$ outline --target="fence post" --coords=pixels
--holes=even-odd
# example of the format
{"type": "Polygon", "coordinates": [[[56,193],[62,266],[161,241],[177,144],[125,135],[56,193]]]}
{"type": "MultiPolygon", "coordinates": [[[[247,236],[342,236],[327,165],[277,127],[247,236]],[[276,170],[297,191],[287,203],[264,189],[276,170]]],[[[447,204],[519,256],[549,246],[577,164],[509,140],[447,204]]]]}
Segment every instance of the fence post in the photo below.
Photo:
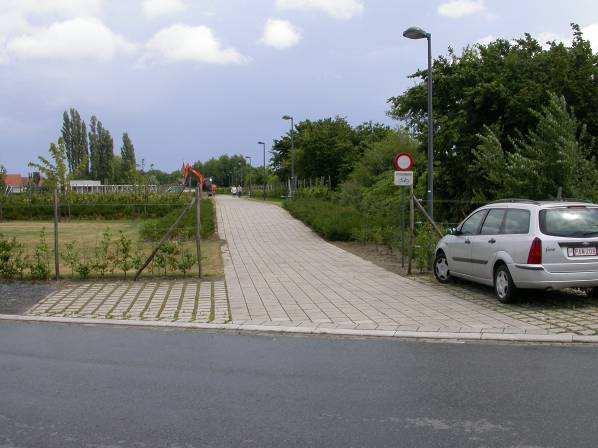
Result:
{"type": "MultiPolygon", "coordinates": [[[[401,267],[404,268],[405,266],[405,210],[405,204],[403,200],[401,201],[400,212],[400,216],[401,238],[401,267]]],[[[401,195],[404,196],[404,194],[401,195]]]]}
{"type": "Polygon", "coordinates": [[[198,268],[198,275],[200,279],[202,276],[201,249],[201,234],[200,236],[201,228],[201,211],[202,189],[202,182],[198,181],[196,187],[196,245],[198,268]]]}
{"type": "Polygon", "coordinates": [[[410,193],[410,222],[409,243],[408,266],[408,275],[411,275],[412,271],[412,263],[414,246],[415,226],[414,200],[413,190],[413,186],[411,186],[410,193]]]}
{"type": "Polygon", "coordinates": [[[59,217],[59,202],[58,191],[57,187],[54,191],[53,199],[54,209],[54,247],[55,269],[55,279],[57,282],[60,278],[59,255],[58,229],[59,217]]]}

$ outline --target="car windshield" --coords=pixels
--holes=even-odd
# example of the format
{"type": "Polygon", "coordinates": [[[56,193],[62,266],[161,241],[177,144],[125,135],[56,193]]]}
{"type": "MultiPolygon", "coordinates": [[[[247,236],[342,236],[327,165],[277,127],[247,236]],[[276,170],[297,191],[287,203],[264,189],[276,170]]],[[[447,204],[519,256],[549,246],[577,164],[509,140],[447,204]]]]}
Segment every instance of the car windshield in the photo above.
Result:
{"type": "Polygon", "coordinates": [[[547,235],[566,237],[589,238],[594,237],[598,237],[598,207],[587,207],[571,207],[540,210],[540,228],[542,232],[547,235]]]}

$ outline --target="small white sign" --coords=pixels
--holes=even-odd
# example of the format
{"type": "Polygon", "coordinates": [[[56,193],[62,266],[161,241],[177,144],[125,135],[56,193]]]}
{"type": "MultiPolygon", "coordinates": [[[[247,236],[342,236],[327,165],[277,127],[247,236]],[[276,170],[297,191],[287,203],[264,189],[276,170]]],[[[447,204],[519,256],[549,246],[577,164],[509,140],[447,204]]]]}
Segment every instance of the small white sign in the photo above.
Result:
{"type": "Polygon", "coordinates": [[[413,184],[413,171],[395,171],[394,174],[394,185],[399,186],[412,186],[413,184]]]}

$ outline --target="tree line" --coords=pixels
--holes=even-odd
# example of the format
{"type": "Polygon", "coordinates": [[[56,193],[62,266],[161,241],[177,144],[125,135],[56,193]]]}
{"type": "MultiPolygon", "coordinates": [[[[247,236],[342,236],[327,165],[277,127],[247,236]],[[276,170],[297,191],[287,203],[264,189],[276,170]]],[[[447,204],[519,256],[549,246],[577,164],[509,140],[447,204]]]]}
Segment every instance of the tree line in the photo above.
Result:
{"type": "Polygon", "coordinates": [[[95,115],[91,117],[88,133],[86,124],[76,109],[72,108],[63,112],[63,121],[61,129],[61,134],[56,143],[51,143],[49,150],[50,158],[39,156],[37,162],[31,162],[29,166],[39,171],[47,180],[48,184],[61,185],[66,185],[67,179],[83,179],[98,180],[105,184],[117,184],[140,183],[141,174],[137,167],[135,149],[132,141],[127,132],[123,132],[120,155],[114,155],[114,143],[112,135],[95,115]]]}
{"type": "MultiPolygon", "coordinates": [[[[544,47],[529,34],[513,41],[498,39],[488,44],[478,44],[464,48],[460,54],[450,47],[447,56],[439,56],[433,61],[434,84],[434,116],[435,196],[441,202],[446,201],[445,216],[470,209],[472,204],[508,197],[543,199],[562,197],[598,200],[598,58],[576,24],[572,24],[572,43],[550,42],[544,47]]],[[[398,121],[394,128],[378,123],[366,123],[353,127],[342,117],[305,120],[296,124],[294,131],[296,177],[301,178],[325,176],[330,178],[332,186],[348,201],[358,202],[384,191],[391,195],[400,193],[392,189],[392,155],[400,151],[412,151],[416,159],[416,193],[421,197],[425,196],[427,148],[427,70],[420,70],[410,76],[420,82],[401,94],[390,98],[388,115],[398,121]]],[[[290,131],[273,142],[271,169],[273,174],[284,180],[289,178],[292,160],[290,131]]]]}

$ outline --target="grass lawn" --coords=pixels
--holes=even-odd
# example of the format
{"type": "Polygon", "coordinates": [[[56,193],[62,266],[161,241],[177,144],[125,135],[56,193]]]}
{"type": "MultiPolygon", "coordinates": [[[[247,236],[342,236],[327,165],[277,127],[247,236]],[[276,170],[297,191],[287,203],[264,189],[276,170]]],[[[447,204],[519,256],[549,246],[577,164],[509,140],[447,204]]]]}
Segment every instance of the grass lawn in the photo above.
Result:
{"type": "MultiPolygon", "coordinates": [[[[67,222],[61,222],[59,226],[59,250],[63,251],[67,243],[75,242],[80,249],[82,254],[88,253],[92,254],[94,250],[102,238],[102,234],[106,229],[110,230],[114,240],[118,237],[121,231],[129,237],[138,247],[142,248],[143,252],[149,254],[153,248],[155,243],[145,242],[139,242],[139,230],[143,220],[121,220],[117,221],[99,220],[76,220],[67,222]]],[[[53,221],[9,221],[0,223],[0,234],[10,238],[14,237],[23,244],[26,253],[32,253],[39,240],[42,229],[46,231],[46,241],[52,252],[54,245],[53,221]]],[[[215,236],[211,238],[202,240],[202,268],[204,277],[219,277],[223,275],[223,269],[220,250],[220,243],[215,236]]],[[[184,241],[183,248],[195,252],[195,241],[184,241]]],[[[61,273],[65,276],[72,275],[69,268],[61,259],[61,273]]],[[[191,272],[196,272],[196,265],[191,272]]],[[[148,269],[146,275],[151,275],[148,269]]],[[[53,253],[51,264],[53,267],[53,253]]]]}

